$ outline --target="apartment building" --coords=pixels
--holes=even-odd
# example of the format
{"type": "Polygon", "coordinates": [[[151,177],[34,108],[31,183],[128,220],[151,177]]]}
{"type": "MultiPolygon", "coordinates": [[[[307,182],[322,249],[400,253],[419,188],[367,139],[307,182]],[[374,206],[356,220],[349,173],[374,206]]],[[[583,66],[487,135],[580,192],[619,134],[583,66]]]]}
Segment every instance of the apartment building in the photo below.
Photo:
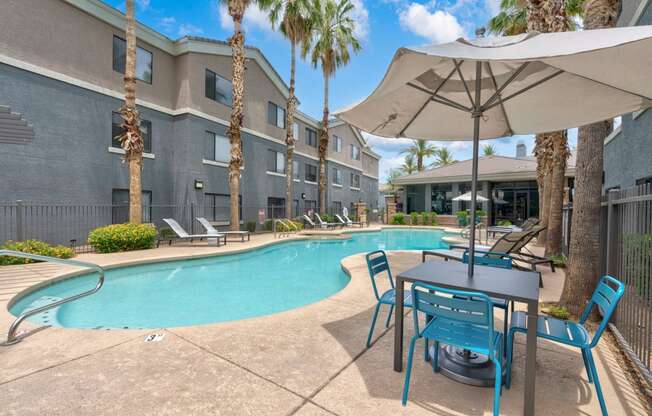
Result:
{"type": "MultiPolygon", "coordinates": [[[[98,0],[4,0],[0,20],[0,126],[0,201],[22,200],[47,203],[124,204],[128,202],[128,171],[123,162],[123,151],[114,137],[120,133],[119,109],[123,103],[123,79],[125,60],[124,17],[122,13],[98,0]]],[[[144,166],[142,174],[143,200],[146,205],[196,205],[216,207],[213,220],[228,219],[227,211],[219,208],[229,206],[228,174],[229,144],[226,134],[231,108],[231,48],[223,41],[189,36],[174,41],[142,24],[137,27],[137,97],[145,143],[144,166]]],[[[318,207],[318,121],[300,111],[293,126],[285,126],[285,109],[289,88],[259,49],[248,45],[247,51],[244,127],[242,133],[245,164],[241,182],[241,205],[249,210],[242,215],[246,220],[261,208],[292,206],[294,215],[318,207]],[[297,143],[294,162],[294,200],[285,202],[285,128],[293,128],[297,143]]],[[[359,131],[342,122],[333,122],[329,129],[331,144],[328,157],[328,208],[349,207],[355,202],[364,201],[372,208],[377,208],[379,156],[369,148],[359,131]]]]}

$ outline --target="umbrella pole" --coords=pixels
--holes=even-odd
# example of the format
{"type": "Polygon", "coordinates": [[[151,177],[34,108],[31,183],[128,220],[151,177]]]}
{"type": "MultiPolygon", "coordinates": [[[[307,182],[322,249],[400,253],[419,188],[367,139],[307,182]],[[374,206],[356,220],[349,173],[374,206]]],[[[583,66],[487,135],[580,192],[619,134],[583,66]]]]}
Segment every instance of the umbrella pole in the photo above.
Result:
{"type": "Polygon", "coordinates": [[[475,257],[476,214],[477,196],[478,167],[479,151],[480,121],[482,116],[481,99],[482,63],[478,61],[476,65],[475,100],[472,115],[474,123],[473,151],[472,160],[472,177],[471,200],[471,223],[469,247],[468,268],[468,276],[473,278],[475,257]]]}

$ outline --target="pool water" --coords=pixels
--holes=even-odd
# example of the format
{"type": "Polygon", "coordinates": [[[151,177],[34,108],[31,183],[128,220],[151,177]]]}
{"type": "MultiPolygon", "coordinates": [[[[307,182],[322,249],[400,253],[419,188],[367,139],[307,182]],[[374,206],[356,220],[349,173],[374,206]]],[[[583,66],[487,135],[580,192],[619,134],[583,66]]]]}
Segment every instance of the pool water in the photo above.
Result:
{"type": "MultiPolygon", "coordinates": [[[[84,328],[153,328],[186,326],[235,320],[270,314],[295,308],[315,302],[335,294],[348,284],[349,278],[341,269],[340,260],[353,254],[381,249],[428,249],[444,247],[442,231],[397,229],[352,234],[352,238],[347,240],[308,240],[283,243],[245,253],[200,259],[165,262],[107,270],[105,283],[100,291],[90,296],[64,305],[31,318],[35,322],[54,326],[84,328]]],[[[98,279],[96,273],[64,280],[31,293],[20,299],[11,307],[10,312],[16,316],[25,311],[92,288],[98,279]]]]}

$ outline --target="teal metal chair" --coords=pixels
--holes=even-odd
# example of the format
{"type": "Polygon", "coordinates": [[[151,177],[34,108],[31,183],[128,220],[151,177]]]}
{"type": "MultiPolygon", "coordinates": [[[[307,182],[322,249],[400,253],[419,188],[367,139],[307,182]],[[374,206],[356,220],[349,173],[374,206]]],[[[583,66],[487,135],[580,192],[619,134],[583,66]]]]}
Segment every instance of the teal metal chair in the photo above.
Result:
{"type": "MultiPolygon", "coordinates": [[[[537,324],[537,336],[543,338],[563,344],[579,348],[582,354],[589,382],[594,384],[603,416],[608,415],[595,364],[592,354],[592,349],[596,347],[611,317],[624,293],[624,284],[611,276],[607,275],[602,277],[582,315],[579,322],[568,321],[545,316],[539,316],[537,324]],[[594,306],[598,307],[603,317],[599,326],[592,338],[584,326],[594,306]]],[[[507,374],[505,386],[509,389],[511,381],[511,364],[513,356],[513,341],[515,333],[519,332],[523,333],[527,332],[526,326],[527,314],[518,310],[512,314],[512,322],[508,337],[507,374]]]]}
{"type": "MultiPolygon", "coordinates": [[[[391,319],[395,304],[395,286],[394,281],[386,254],[382,249],[368,253],[366,256],[366,260],[374,294],[377,300],[377,304],[375,308],[366,344],[370,348],[374,329],[381,305],[390,305],[390,310],[384,327],[388,327],[391,319]],[[376,283],[376,278],[384,272],[386,272],[391,288],[381,295],[378,290],[376,283]]],[[[404,302],[404,306],[412,307],[411,297],[409,293],[405,293],[404,302]]]]}
{"type": "MultiPolygon", "coordinates": [[[[411,296],[413,303],[414,336],[411,338],[402,399],[403,406],[407,403],[415,344],[418,339],[424,338],[434,342],[435,351],[439,351],[439,342],[488,356],[495,364],[494,416],[499,415],[500,401],[502,385],[502,367],[503,361],[502,342],[503,334],[494,330],[493,304],[490,298],[483,293],[452,290],[415,282],[411,288],[411,296]],[[419,324],[419,312],[424,313],[429,320],[421,330],[419,324]]],[[[431,361],[434,373],[439,371],[438,360],[438,354],[434,354],[431,361]]]]}

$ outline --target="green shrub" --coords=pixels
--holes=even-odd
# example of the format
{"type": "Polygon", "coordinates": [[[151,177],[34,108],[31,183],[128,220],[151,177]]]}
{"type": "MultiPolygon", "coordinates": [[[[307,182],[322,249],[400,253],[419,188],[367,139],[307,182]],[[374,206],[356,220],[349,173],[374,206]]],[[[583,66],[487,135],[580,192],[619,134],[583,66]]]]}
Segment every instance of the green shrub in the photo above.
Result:
{"type": "Polygon", "coordinates": [[[550,258],[553,262],[553,263],[556,267],[560,267],[562,268],[566,267],[567,261],[567,257],[563,254],[559,254],[555,255],[551,255],[550,258]]]}
{"type": "Polygon", "coordinates": [[[266,231],[272,231],[272,225],[273,221],[270,219],[269,219],[265,221],[263,225],[263,229],[266,231]]]}
{"type": "Polygon", "coordinates": [[[123,224],[117,224],[96,228],[89,233],[88,242],[98,253],[107,253],[146,249],[152,248],[156,240],[156,230],[154,226],[147,224],[134,224],[127,223],[123,224]]]}
{"type": "Polygon", "coordinates": [[[251,233],[253,233],[256,231],[256,227],[257,225],[256,221],[247,221],[246,224],[246,230],[251,233]]]}
{"type": "Polygon", "coordinates": [[[292,228],[283,223],[278,222],[276,228],[278,232],[290,232],[294,231],[301,230],[305,227],[304,226],[303,222],[295,220],[285,220],[285,222],[289,222],[293,224],[294,226],[292,228]]]}
{"type": "Polygon", "coordinates": [[[505,220],[499,220],[497,223],[498,226],[511,226],[512,224],[513,223],[509,220],[503,219],[505,220]]]}
{"type": "Polygon", "coordinates": [[[177,235],[176,234],[172,229],[168,227],[164,227],[159,230],[159,234],[161,238],[166,239],[173,238],[177,235]]]}
{"type": "Polygon", "coordinates": [[[433,212],[430,213],[430,224],[434,226],[438,224],[437,219],[437,213],[433,211],[433,212]]]}
{"type": "Polygon", "coordinates": [[[430,217],[428,212],[422,212],[421,214],[422,220],[422,224],[425,225],[430,225],[430,217]]]}
{"type": "Polygon", "coordinates": [[[391,224],[396,225],[405,225],[405,218],[404,214],[400,213],[396,213],[391,219],[391,224]]]}
{"type": "MultiPolygon", "coordinates": [[[[58,258],[67,259],[74,256],[74,252],[71,248],[63,246],[53,246],[44,242],[36,240],[26,240],[20,242],[8,241],[2,246],[0,248],[8,250],[16,251],[58,258]]],[[[0,265],[5,265],[26,264],[36,262],[35,260],[18,257],[0,256],[0,265]]]]}
{"type": "Polygon", "coordinates": [[[418,223],[418,218],[419,214],[416,212],[412,212],[410,215],[411,225],[417,225],[418,223]]]}
{"type": "Polygon", "coordinates": [[[320,216],[324,222],[331,223],[336,222],[334,216],[324,213],[326,214],[320,214],[320,216]]]}
{"type": "Polygon", "coordinates": [[[560,319],[565,320],[569,319],[570,315],[570,313],[565,307],[561,306],[558,306],[552,305],[548,307],[543,309],[543,312],[553,317],[560,319]]]}

